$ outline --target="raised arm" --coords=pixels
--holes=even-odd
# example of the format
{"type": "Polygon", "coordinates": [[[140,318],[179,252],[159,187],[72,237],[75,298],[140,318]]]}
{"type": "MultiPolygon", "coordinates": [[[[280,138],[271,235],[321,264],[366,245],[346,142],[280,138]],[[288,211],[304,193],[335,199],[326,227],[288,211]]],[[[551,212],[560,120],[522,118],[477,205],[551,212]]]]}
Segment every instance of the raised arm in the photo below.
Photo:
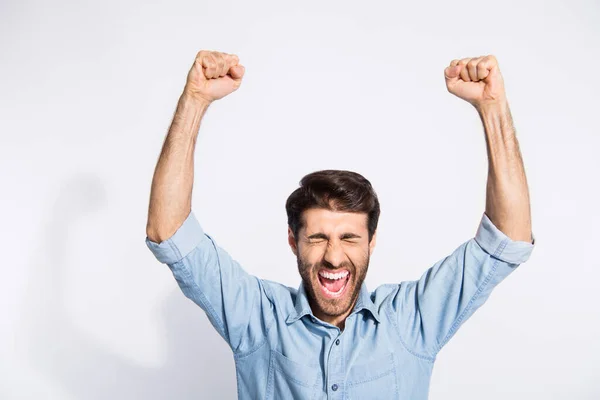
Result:
{"type": "Polygon", "coordinates": [[[486,208],[474,238],[462,244],[451,254],[435,263],[418,280],[400,284],[394,288],[391,305],[397,316],[399,333],[408,347],[413,353],[426,359],[433,359],[458,329],[489,297],[498,284],[529,258],[534,246],[534,239],[531,228],[529,197],[524,169],[497,61],[493,56],[453,60],[445,70],[446,84],[450,92],[474,105],[482,119],[485,130],[489,162],[486,208]]]}
{"type": "Polygon", "coordinates": [[[193,65],[188,74],[186,85],[178,103],[176,111],[155,170],[152,183],[146,233],[150,240],[159,243],[172,236],[191,212],[191,201],[194,172],[194,151],[201,120],[210,104],[215,100],[219,99],[234,91],[240,86],[244,72],[244,67],[240,65],[237,56],[219,52],[199,51],[193,65]]]}
{"type": "Polygon", "coordinates": [[[453,60],[445,72],[447,88],[453,94],[471,103],[477,110],[484,126],[488,158],[488,175],[485,213],[501,231],[513,240],[532,243],[532,235],[529,193],[524,167],[505,91],[503,79],[496,58],[491,56],[453,60]]]}
{"type": "Polygon", "coordinates": [[[147,230],[146,244],[160,262],[168,265],[183,293],[205,311],[211,323],[237,354],[247,351],[263,341],[272,317],[272,303],[261,280],[249,274],[210,236],[206,234],[191,209],[194,149],[201,120],[210,103],[238,89],[245,71],[236,56],[223,53],[200,51],[197,56],[189,74],[156,168],[152,184],[147,230]]]}

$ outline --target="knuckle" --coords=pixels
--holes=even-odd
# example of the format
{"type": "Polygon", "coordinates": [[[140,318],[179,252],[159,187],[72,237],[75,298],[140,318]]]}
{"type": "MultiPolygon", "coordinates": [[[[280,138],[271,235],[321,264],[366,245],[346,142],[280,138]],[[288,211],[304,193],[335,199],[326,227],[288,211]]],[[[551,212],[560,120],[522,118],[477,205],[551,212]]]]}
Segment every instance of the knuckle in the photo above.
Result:
{"type": "Polygon", "coordinates": [[[197,58],[204,59],[212,59],[212,52],[208,50],[203,50],[198,53],[197,58]]]}

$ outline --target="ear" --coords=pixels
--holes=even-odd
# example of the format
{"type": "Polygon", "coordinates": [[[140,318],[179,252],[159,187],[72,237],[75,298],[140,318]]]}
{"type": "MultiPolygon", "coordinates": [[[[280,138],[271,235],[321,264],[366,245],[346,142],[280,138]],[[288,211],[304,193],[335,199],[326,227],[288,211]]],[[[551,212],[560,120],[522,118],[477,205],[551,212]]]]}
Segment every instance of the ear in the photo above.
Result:
{"type": "Polygon", "coordinates": [[[298,256],[298,252],[295,238],[293,233],[290,227],[288,225],[288,243],[290,246],[294,255],[298,256]]]}
{"type": "Polygon", "coordinates": [[[369,244],[369,254],[370,256],[373,252],[376,244],[377,235],[377,231],[375,231],[373,235],[369,244]]]}

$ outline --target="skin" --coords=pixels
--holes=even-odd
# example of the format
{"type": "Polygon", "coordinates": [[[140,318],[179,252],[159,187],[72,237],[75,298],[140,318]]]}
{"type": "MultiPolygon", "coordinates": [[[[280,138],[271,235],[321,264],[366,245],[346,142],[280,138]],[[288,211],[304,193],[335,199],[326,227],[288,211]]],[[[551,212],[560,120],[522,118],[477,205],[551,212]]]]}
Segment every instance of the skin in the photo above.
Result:
{"type": "Polygon", "coordinates": [[[529,191],[523,162],[507,98],[503,80],[497,59],[492,55],[472,58],[454,59],[444,71],[447,89],[451,93],[473,105],[479,115],[484,127],[488,160],[488,172],[485,213],[496,226],[512,240],[533,243],[532,236],[529,191]]]}
{"type": "Polygon", "coordinates": [[[160,243],[174,234],[191,211],[191,201],[194,173],[194,152],[201,121],[211,103],[231,93],[240,87],[246,69],[239,62],[239,58],[235,55],[220,52],[200,51],[197,55],[187,77],[186,84],[178,103],[176,111],[156,166],[152,182],[146,232],[148,239],[160,243]]]}
{"type": "MultiPolygon", "coordinates": [[[[481,119],[484,128],[488,158],[488,172],[485,213],[498,228],[512,240],[532,242],[529,192],[522,159],[498,63],[493,55],[453,60],[444,71],[446,86],[449,92],[473,105],[481,119]]],[[[191,211],[195,145],[201,121],[208,107],[215,101],[235,91],[240,87],[245,71],[237,56],[221,52],[201,51],[197,55],[187,76],[187,80],[155,170],[152,184],[146,232],[149,239],[159,243],[173,235],[191,211]]],[[[369,258],[375,245],[375,237],[368,243],[366,214],[339,212],[312,208],[303,214],[304,225],[296,239],[288,227],[288,242],[298,261],[299,271],[309,295],[314,316],[342,328],[355,303],[356,295],[368,268],[369,258]],[[343,297],[332,300],[321,296],[317,273],[320,268],[332,270],[347,268],[351,275],[343,297]],[[352,243],[341,237],[345,232],[361,236],[352,243]],[[309,238],[315,233],[327,237],[318,241],[309,238]]]]}

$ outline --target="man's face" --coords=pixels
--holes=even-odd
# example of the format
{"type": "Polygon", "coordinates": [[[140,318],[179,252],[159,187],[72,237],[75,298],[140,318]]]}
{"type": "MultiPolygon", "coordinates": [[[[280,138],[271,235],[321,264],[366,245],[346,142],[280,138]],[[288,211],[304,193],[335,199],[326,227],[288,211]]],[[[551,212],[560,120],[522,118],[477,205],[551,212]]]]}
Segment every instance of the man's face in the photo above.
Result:
{"type": "Polygon", "coordinates": [[[297,257],[299,271],[316,316],[329,322],[340,317],[345,318],[353,307],[367,272],[370,256],[375,245],[375,236],[368,242],[367,213],[339,212],[317,208],[307,210],[303,213],[304,225],[298,233],[297,243],[290,228],[288,230],[289,244],[297,257]]]}

